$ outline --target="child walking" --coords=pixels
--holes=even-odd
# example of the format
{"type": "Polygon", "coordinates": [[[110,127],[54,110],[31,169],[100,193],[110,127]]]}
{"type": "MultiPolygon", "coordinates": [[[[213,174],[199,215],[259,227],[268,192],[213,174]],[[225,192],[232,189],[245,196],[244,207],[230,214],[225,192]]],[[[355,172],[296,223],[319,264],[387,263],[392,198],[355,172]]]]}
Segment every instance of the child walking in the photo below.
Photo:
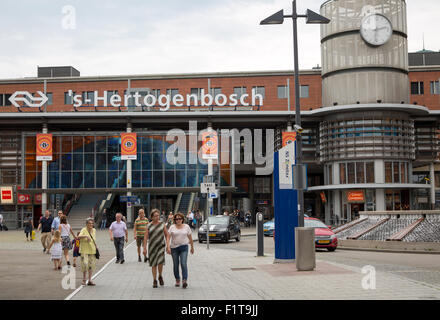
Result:
{"type": "Polygon", "coordinates": [[[60,270],[61,268],[62,249],[61,238],[61,232],[57,229],[54,234],[54,236],[48,248],[48,250],[51,254],[51,259],[54,263],[54,270],[60,270]]]}
{"type": "Polygon", "coordinates": [[[72,240],[73,250],[73,267],[76,267],[76,261],[77,257],[80,257],[79,247],[80,245],[80,239],[79,241],[78,237],[80,233],[81,232],[77,232],[77,234],[76,238],[72,240]]]}

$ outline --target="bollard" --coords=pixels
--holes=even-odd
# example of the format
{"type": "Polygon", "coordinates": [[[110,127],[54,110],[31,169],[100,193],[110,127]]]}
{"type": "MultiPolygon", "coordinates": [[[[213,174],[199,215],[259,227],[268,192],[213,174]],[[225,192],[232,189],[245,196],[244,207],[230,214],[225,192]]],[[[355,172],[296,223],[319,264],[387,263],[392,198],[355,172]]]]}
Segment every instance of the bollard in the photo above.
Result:
{"type": "Polygon", "coordinates": [[[263,220],[263,214],[261,213],[257,213],[257,256],[264,256],[264,240],[263,225],[264,221],[263,220]]]}
{"type": "Polygon", "coordinates": [[[298,271],[313,271],[316,267],[315,242],[315,237],[314,228],[297,227],[295,230],[295,242],[296,262],[296,266],[298,271]]]}

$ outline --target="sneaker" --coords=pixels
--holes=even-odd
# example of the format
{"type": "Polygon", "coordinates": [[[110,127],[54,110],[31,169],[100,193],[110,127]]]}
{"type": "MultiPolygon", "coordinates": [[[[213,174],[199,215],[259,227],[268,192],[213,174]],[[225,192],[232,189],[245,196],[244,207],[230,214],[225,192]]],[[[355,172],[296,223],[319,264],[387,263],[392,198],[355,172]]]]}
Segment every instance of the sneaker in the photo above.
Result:
{"type": "Polygon", "coordinates": [[[46,248],[44,248],[43,251],[44,254],[46,252],[46,248]]]}
{"type": "Polygon", "coordinates": [[[69,260],[68,262],[67,260],[67,265],[70,266],[71,265],[69,260]]]}
{"type": "Polygon", "coordinates": [[[148,260],[148,259],[145,255],[144,260],[145,264],[148,260]]]}
{"type": "Polygon", "coordinates": [[[138,256],[138,262],[142,262],[141,258],[142,257],[138,256]]]}
{"type": "Polygon", "coordinates": [[[120,264],[123,264],[125,261],[126,260],[121,260],[120,264]]]}
{"type": "Polygon", "coordinates": [[[115,263],[117,263],[117,264],[121,262],[118,260],[117,259],[115,263]]]}

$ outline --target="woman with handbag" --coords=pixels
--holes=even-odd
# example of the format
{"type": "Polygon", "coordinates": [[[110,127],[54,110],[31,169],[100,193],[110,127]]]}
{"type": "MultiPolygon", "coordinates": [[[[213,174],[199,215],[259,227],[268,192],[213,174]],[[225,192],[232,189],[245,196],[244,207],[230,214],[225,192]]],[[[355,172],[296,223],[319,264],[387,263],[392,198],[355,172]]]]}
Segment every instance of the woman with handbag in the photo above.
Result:
{"type": "Polygon", "coordinates": [[[94,227],[94,221],[91,217],[86,220],[86,227],[82,229],[78,237],[80,241],[80,249],[79,249],[81,256],[81,269],[83,273],[83,278],[82,285],[88,285],[93,286],[96,284],[92,280],[92,276],[93,272],[96,268],[96,259],[99,259],[99,252],[95,242],[96,236],[96,230],[94,227]],[[88,274],[88,282],[86,282],[87,272],[88,274]]]}

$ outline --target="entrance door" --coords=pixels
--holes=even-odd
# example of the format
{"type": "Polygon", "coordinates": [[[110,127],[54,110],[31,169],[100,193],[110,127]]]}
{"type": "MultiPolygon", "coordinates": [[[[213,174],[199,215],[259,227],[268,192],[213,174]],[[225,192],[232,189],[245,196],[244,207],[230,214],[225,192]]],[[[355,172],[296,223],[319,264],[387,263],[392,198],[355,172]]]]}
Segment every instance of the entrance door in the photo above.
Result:
{"type": "Polygon", "coordinates": [[[359,217],[359,213],[360,211],[364,211],[365,205],[364,203],[359,203],[361,204],[351,204],[351,220],[355,220],[356,219],[359,217]]]}

